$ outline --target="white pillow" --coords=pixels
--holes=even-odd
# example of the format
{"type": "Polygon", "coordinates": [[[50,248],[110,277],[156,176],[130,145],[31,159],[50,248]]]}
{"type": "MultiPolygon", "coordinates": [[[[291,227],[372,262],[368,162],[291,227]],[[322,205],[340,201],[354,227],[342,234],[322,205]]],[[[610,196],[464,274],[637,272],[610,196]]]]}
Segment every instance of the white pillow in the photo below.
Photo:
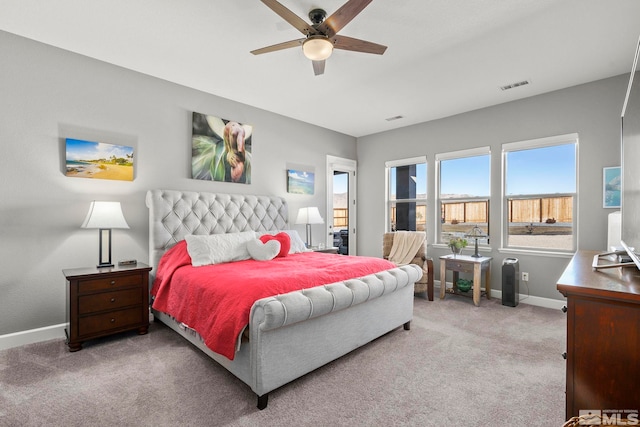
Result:
{"type": "Polygon", "coordinates": [[[281,246],[280,242],[276,240],[270,240],[264,243],[258,238],[247,241],[247,248],[250,255],[254,260],[261,261],[266,261],[274,259],[278,254],[280,252],[281,246]]]}
{"type": "Polygon", "coordinates": [[[296,230],[277,230],[279,231],[257,233],[259,234],[255,237],[259,237],[265,234],[272,234],[274,235],[280,232],[286,232],[290,237],[291,244],[289,254],[307,252],[312,250],[308,249],[296,230]]]}
{"type": "Polygon", "coordinates": [[[188,235],[184,237],[187,243],[187,250],[192,260],[192,266],[198,266],[244,260],[251,258],[247,248],[247,242],[256,237],[254,231],[247,231],[245,232],[223,234],[201,235],[188,235]]]}

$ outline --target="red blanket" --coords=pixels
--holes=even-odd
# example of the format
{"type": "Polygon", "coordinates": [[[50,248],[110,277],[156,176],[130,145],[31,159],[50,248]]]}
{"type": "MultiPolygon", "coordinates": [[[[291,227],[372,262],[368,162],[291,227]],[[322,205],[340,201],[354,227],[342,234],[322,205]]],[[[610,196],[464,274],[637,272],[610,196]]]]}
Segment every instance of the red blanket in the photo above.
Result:
{"type": "Polygon", "coordinates": [[[251,307],[255,301],[262,298],[367,275],[396,267],[393,263],[380,258],[347,256],[314,252],[294,254],[268,261],[250,260],[197,267],[191,266],[191,260],[186,249],[186,243],[181,241],[168,251],[160,261],[151,293],[154,297],[153,308],[168,314],[198,332],[203,338],[206,346],[233,361],[237,338],[248,323],[251,307]]]}

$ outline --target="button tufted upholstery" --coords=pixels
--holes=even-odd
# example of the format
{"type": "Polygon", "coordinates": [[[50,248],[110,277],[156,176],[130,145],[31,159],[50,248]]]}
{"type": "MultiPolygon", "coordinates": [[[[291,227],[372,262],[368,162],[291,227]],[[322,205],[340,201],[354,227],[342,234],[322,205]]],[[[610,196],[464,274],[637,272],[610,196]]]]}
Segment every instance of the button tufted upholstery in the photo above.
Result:
{"type": "Polygon", "coordinates": [[[150,229],[150,263],[156,271],[159,260],[166,250],[185,238],[189,234],[204,235],[248,231],[274,231],[288,228],[288,207],[285,199],[279,197],[166,190],[148,190],[146,197],[146,204],[149,209],[150,229]]]}

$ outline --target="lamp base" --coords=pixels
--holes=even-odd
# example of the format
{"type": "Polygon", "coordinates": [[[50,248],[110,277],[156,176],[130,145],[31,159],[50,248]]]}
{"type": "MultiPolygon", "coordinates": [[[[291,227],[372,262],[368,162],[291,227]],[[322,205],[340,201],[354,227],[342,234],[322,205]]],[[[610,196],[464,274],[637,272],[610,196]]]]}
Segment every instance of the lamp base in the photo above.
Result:
{"type": "Polygon", "coordinates": [[[478,240],[476,237],[475,242],[475,249],[474,254],[471,255],[471,257],[477,258],[481,257],[481,256],[478,251],[478,240]]]}
{"type": "Polygon", "coordinates": [[[101,268],[114,267],[114,264],[110,264],[109,263],[105,264],[99,264],[98,263],[97,268],[101,268]]]}

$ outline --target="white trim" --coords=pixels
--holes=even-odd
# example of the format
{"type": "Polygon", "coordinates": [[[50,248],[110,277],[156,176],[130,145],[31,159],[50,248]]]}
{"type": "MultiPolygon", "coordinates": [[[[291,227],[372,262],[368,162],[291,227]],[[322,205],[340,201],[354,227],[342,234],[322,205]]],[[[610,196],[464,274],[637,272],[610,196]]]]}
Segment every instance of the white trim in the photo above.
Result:
{"type": "Polygon", "coordinates": [[[348,209],[349,239],[348,250],[350,255],[357,255],[357,161],[350,159],[327,155],[326,158],[326,216],[324,236],[326,247],[333,247],[333,174],[335,170],[345,172],[349,174],[348,187],[348,209]]]}
{"type": "Polygon", "coordinates": [[[519,151],[528,149],[545,147],[578,142],[578,133],[572,133],[570,134],[560,135],[535,139],[505,143],[502,144],[502,149],[503,153],[509,151],[519,151]]]}
{"type": "Polygon", "coordinates": [[[0,335],[0,350],[3,350],[15,347],[53,339],[66,339],[65,330],[69,324],[62,324],[39,328],[13,333],[2,335],[0,335]]]}
{"type": "MultiPolygon", "coordinates": [[[[548,298],[519,294],[519,303],[542,307],[547,308],[560,310],[567,305],[566,300],[560,300],[548,298]]],[[[502,299],[502,290],[491,290],[491,298],[502,299]]],[[[434,288],[440,288],[440,280],[434,280],[434,288]]],[[[440,293],[434,291],[435,296],[440,293]]]]}
{"type": "Polygon", "coordinates": [[[415,164],[422,163],[426,163],[427,159],[426,155],[424,156],[420,156],[409,158],[394,160],[385,162],[385,167],[388,168],[415,164]]]}
{"type": "Polygon", "coordinates": [[[491,154],[491,146],[484,146],[482,147],[476,147],[476,148],[460,150],[451,152],[439,153],[435,155],[435,161],[438,162],[444,160],[457,159],[461,158],[479,156],[484,155],[491,154]]]}

